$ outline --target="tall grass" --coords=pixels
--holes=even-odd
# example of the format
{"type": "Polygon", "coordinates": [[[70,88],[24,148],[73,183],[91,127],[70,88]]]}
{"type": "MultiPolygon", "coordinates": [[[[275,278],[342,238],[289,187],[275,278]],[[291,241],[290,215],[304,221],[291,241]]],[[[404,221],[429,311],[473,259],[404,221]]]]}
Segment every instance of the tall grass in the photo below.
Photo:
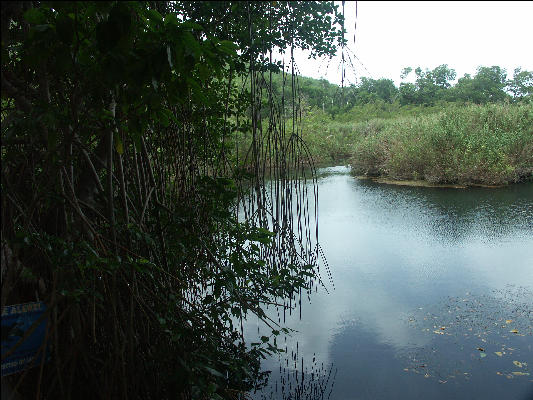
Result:
{"type": "Polygon", "coordinates": [[[449,105],[436,112],[434,108],[423,112],[417,109],[389,118],[378,118],[360,121],[350,121],[348,117],[332,120],[316,111],[307,116],[303,135],[312,153],[320,164],[349,160],[355,173],[372,176],[381,176],[401,180],[422,179],[432,183],[486,184],[493,185],[529,180],[533,178],[533,105],[490,104],[482,106],[476,105],[449,105]]]}
{"type": "Polygon", "coordinates": [[[355,150],[354,146],[358,142],[360,137],[374,134],[381,131],[392,120],[408,117],[415,117],[423,115],[430,115],[442,110],[442,105],[430,107],[415,105],[401,106],[397,103],[388,103],[379,101],[377,102],[356,106],[344,113],[336,115],[334,119],[328,114],[319,109],[308,110],[302,118],[302,136],[309,148],[315,162],[320,165],[347,162],[354,154],[355,150]]]}

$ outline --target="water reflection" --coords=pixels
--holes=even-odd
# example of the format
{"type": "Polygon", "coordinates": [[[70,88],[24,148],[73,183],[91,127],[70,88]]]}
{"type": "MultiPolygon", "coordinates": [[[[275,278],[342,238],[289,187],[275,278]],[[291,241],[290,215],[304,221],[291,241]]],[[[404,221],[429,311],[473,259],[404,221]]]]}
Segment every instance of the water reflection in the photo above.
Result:
{"type": "MultiPolygon", "coordinates": [[[[311,303],[302,302],[302,321],[297,312],[287,318],[287,325],[300,331],[285,341],[289,355],[298,348],[298,357],[308,361],[314,357],[326,366],[332,365],[338,371],[330,399],[405,399],[426,397],[434,399],[509,398],[523,399],[533,388],[533,375],[513,375],[512,372],[530,373],[533,366],[533,337],[531,331],[524,330],[524,336],[493,329],[486,337],[466,336],[459,330],[441,330],[450,335],[433,333],[442,326],[451,327],[446,299],[463,299],[473,292],[481,302],[475,314],[479,323],[503,323],[490,319],[497,315],[506,320],[515,318],[506,317],[509,300],[493,293],[513,293],[517,300],[524,300],[533,286],[533,184],[526,184],[497,189],[477,188],[468,189],[422,188],[379,184],[354,178],[347,169],[337,167],[323,170],[319,182],[319,208],[320,240],[328,258],[336,288],[328,295],[321,289],[311,297],[311,303]],[[513,354],[526,362],[531,369],[511,370],[513,363],[503,368],[504,359],[493,352],[502,352],[502,345],[515,349],[513,354]],[[420,323],[428,311],[440,316],[428,326],[420,323]],[[476,347],[490,346],[491,356],[482,357],[476,347]],[[526,291],[509,291],[509,285],[526,288],[526,291]],[[408,322],[414,317],[418,324],[408,322]]],[[[265,361],[265,369],[279,370],[279,360],[265,361]]],[[[257,335],[257,325],[249,320],[247,335],[257,335]]],[[[523,309],[530,312],[533,307],[527,300],[523,309]]],[[[524,321],[531,321],[531,313],[525,313],[524,321]]]]}

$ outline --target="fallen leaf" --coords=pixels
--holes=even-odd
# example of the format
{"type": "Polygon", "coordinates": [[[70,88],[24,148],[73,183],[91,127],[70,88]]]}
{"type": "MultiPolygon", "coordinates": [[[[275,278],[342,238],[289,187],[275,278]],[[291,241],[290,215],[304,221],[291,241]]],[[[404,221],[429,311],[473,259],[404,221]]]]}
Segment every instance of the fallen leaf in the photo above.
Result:
{"type": "Polygon", "coordinates": [[[482,352],[484,351],[484,349],[480,347],[477,348],[477,349],[482,352]]]}
{"type": "Polygon", "coordinates": [[[436,330],[435,329],[434,333],[442,335],[444,335],[444,333],[440,331],[436,330]]]}
{"type": "Polygon", "coordinates": [[[512,372],[513,375],[518,376],[527,376],[531,375],[529,373],[521,372],[512,372]]]}
{"type": "Polygon", "coordinates": [[[517,361],[513,361],[513,363],[514,365],[520,367],[518,368],[522,368],[523,364],[521,362],[517,361]]]}
{"type": "Polygon", "coordinates": [[[518,332],[518,330],[517,329],[513,329],[509,332],[517,334],[518,332]]]}
{"type": "Polygon", "coordinates": [[[509,324],[514,321],[512,320],[506,320],[506,322],[505,320],[506,324],[509,324]]]}
{"type": "Polygon", "coordinates": [[[502,357],[502,352],[498,352],[500,351],[494,353],[496,354],[496,355],[500,357],[502,357]]]}
{"type": "Polygon", "coordinates": [[[480,357],[482,358],[486,357],[486,353],[480,353],[480,357]]]}

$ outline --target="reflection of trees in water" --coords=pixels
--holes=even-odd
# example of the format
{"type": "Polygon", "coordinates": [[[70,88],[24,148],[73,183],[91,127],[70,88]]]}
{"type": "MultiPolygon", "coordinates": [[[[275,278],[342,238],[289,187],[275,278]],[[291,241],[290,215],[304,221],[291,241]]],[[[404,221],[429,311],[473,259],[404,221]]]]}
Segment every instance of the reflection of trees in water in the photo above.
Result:
{"type": "Polygon", "coordinates": [[[450,297],[445,301],[429,307],[419,309],[408,318],[407,322],[412,328],[434,336],[430,343],[426,346],[404,351],[399,357],[407,360],[406,371],[411,371],[429,377],[438,378],[441,383],[445,383],[452,379],[470,379],[473,374],[485,373],[491,376],[501,375],[509,379],[522,378],[531,379],[533,366],[520,361],[533,359],[533,291],[525,287],[508,286],[503,290],[495,290],[488,294],[477,295],[468,293],[461,297],[450,297]]]}
{"type": "Polygon", "coordinates": [[[279,371],[272,371],[268,386],[255,396],[254,399],[261,400],[322,400],[330,398],[334,386],[337,370],[332,364],[326,365],[318,361],[314,354],[311,361],[305,360],[303,356],[300,357],[298,350],[299,345],[297,342],[297,350],[289,353],[283,353],[286,357],[280,356],[279,363],[279,371]]]}
{"type": "Polygon", "coordinates": [[[436,236],[455,242],[467,236],[473,231],[487,238],[493,238],[500,237],[516,229],[527,232],[533,224],[533,185],[528,183],[499,188],[481,188],[477,187],[465,189],[414,187],[379,184],[371,181],[358,181],[366,193],[374,199],[376,207],[388,214],[396,215],[400,212],[407,220],[414,215],[421,216],[424,222],[436,236]]]}

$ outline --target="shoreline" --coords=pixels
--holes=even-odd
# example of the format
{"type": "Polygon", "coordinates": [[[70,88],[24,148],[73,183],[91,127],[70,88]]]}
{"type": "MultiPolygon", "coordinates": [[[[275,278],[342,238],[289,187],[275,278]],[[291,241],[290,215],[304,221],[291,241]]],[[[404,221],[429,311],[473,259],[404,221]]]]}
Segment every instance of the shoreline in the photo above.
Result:
{"type": "Polygon", "coordinates": [[[362,175],[355,175],[356,179],[370,180],[377,183],[384,184],[402,186],[421,187],[442,188],[465,189],[473,187],[477,187],[488,188],[492,189],[501,188],[509,186],[509,184],[499,185],[477,184],[474,183],[470,184],[445,184],[431,183],[424,180],[399,180],[391,178],[381,177],[373,177],[362,175]]]}

